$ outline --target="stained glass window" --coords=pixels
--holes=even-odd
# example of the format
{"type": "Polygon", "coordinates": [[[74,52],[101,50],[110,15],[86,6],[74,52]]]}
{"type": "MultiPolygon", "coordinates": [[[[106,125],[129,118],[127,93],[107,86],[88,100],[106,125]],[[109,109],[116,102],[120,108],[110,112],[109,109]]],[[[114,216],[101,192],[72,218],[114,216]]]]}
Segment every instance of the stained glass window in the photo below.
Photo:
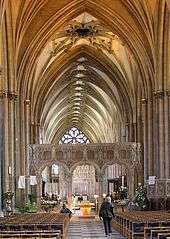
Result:
{"type": "Polygon", "coordinates": [[[84,135],[84,133],[75,127],[73,127],[67,131],[63,136],[59,142],[59,144],[73,144],[86,143],[90,143],[89,139],[84,135]]]}

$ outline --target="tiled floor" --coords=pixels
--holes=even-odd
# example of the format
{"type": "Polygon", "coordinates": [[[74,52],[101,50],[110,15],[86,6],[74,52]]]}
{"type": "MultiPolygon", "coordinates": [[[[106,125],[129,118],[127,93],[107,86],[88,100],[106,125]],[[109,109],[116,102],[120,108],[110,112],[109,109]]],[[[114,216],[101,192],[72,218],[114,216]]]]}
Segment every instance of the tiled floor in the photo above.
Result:
{"type": "MultiPolygon", "coordinates": [[[[68,231],[67,239],[104,239],[106,238],[104,232],[103,222],[98,219],[81,219],[76,216],[73,216],[73,217],[71,220],[68,231]]],[[[108,239],[125,239],[119,233],[114,230],[113,231],[112,235],[109,236],[108,239]]]]}

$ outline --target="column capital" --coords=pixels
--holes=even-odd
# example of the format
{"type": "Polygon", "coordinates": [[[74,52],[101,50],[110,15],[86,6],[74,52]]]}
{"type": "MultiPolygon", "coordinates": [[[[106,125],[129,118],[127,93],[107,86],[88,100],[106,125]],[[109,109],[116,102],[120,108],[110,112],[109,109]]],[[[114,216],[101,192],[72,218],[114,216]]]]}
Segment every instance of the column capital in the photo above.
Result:
{"type": "Polygon", "coordinates": [[[25,101],[25,105],[30,105],[30,100],[29,99],[25,99],[24,103],[25,101]]]}
{"type": "Polygon", "coordinates": [[[165,92],[162,90],[156,90],[158,91],[154,91],[153,94],[156,99],[163,99],[164,95],[165,97],[165,92]]]}
{"type": "Polygon", "coordinates": [[[170,90],[166,90],[165,93],[166,96],[170,97],[170,90]]]}
{"type": "Polygon", "coordinates": [[[9,99],[10,101],[14,101],[18,99],[18,94],[15,92],[10,91],[6,90],[2,90],[1,92],[0,90],[0,99],[9,99]]]}
{"type": "Polygon", "coordinates": [[[141,101],[141,103],[146,105],[148,102],[149,101],[145,98],[143,98],[139,101],[141,101]]]}

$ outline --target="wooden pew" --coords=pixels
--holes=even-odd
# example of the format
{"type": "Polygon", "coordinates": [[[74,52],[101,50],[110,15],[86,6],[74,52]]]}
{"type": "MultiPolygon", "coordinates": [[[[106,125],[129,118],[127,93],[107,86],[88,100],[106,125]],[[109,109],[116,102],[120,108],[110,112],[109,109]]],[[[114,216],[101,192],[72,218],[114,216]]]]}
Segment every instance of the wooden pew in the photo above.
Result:
{"type": "Polygon", "coordinates": [[[35,231],[39,230],[44,231],[44,230],[49,231],[60,230],[61,232],[61,236],[63,239],[66,238],[67,231],[70,219],[69,219],[68,215],[61,214],[57,213],[41,213],[37,214],[28,214],[13,216],[4,218],[0,218],[0,231],[35,231]]]}
{"type": "Polygon", "coordinates": [[[50,231],[52,232],[46,231],[32,231],[34,232],[28,231],[5,231],[0,233],[0,238],[12,238],[10,237],[17,238],[44,238],[42,237],[50,238],[61,239],[61,232],[59,231],[50,231]]]}
{"type": "Polygon", "coordinates": [[[144,232],[146,235],[145,229],[146,228],[150,227],[151,228],[157,227],[159,228],[166,227],[166,228],[170,227],[170,213],[158,211],[142,211],[135,211],[133,212],[127,212],[117,213],[114,219],[113,224],[120,233],[129,239],[142,239],[144,238],[144,232]]]}

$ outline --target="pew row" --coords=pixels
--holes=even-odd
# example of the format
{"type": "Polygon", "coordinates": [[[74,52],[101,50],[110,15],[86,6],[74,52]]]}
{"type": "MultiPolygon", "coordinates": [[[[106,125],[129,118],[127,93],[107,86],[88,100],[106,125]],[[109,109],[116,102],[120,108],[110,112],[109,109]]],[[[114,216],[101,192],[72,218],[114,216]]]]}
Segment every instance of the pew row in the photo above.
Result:
{"type": "Polygon", "coordinates": [[[133,212],[125,212],[117,213],[113,221],[113,227],[117,230],[123,235],[129,239],[150,239],[150,237],[152,229],[154,230],[155,227],[159,229],[164,228],[168,230],[169,230],[170,226],[170,213],[158,211],[144,211],[135,211],[133,212]]]}
{"type": "Polygon", "coordinates": [[[33,231],[35,232],[31,231],[30,232],[24,231],[4,231],[0,232],[0,238],[7,238],[5,239],[10,238],[10,239],[13,238],[26,238],[24,239],[29,238],[29,239],[32,238],[42,238],[46,239],[44,238],[57,239],[61,239],[61,232],[59,231],[50,231],[52,232],[46,231],[33,231]]]}
{"type": "Polygon", "coordinates": [[[70,220],[68,215],[57,213],[39,213],[35,214],[26,214],[10,216],[11,217],[0,218],[0,232],[9,231],[16,231],[20,232],[24,231],[28,232],[28,231],[32,232],[37,231],[59,231],[61,232],[61,236],[63,239],[66,238],[67,231],[69,223],[70,220]]]}

